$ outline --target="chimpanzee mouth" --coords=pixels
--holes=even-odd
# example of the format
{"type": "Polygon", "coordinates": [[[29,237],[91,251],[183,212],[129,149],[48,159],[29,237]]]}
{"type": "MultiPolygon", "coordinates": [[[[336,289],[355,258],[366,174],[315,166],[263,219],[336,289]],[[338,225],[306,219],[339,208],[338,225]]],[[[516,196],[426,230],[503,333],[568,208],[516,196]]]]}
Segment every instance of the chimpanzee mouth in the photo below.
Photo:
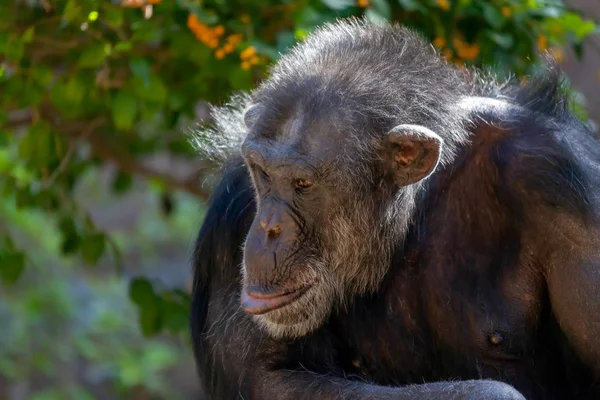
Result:
{"type": "Polygon", "coordinates": [[[254,291],[243,288],[241,292],[241,304],[243,309],[247,312],[253,315],[261,315],[269,313],[273,311],[278,310],[299,300],[314,284],[309,284],[294,290],[290,290],[272,293],[262,293],[258,291],[254,291]]]}

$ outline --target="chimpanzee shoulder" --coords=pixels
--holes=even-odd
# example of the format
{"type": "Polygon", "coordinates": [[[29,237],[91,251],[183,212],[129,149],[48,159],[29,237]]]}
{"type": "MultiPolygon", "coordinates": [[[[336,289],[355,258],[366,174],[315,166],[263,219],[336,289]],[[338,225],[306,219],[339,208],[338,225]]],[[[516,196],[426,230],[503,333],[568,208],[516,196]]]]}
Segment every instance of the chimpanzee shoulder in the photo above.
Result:
{"type": "Polygon", "coordinates": [[[515,217],[523,216],[524,209],[533,206],[545,205],[556,211],[567,212],[579,217],[583,221],[589,220],[593,211],[590,199],[595,188],[595,176],[598,168],[593,161],[600,159],[600,143],[597,136],[586,126],[576,118],[570,109],[569,96],[564,88],[562,75],[556,67],[550,66],[546,72],[535,76],[525,83],[503,86],[496,97],[508,103],[507,109],[486,111],[473,117],[471,152],[481,152],[484,145],[490,161],[496,167],[498,176],[496,183],[505,189],[507,200],[510,196],[515,217]]]}

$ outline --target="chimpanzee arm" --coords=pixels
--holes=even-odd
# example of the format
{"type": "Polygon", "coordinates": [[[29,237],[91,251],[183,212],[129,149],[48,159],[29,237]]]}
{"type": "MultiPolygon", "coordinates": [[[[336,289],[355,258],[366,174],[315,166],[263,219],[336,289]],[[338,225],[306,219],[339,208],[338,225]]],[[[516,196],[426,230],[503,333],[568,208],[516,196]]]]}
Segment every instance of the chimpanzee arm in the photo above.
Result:
{"type": "Polygon", "coordinates": [[[486,380],[476,380],[432,383],[397,387],[380,386],[358,381],[351,381],[335,373],[324,374],[314,373],[304,369],[288,370],[275,366],[282,362],[296,364],[294,360],[285,359],[288,344],[266,337],[239,307],[236,293],[225,291],[220,294],[227,297],[218,299],[209,307],[207,323],[212,327],[198,344],[205,349],[204,358],[199,363],[201,377],[204,381],[207,399],[227,400],[232,399],[259,400],[266,399],[289,400],[398,400],[411,399],[452,400],[463,399],[524,400],[523,396],[515,389],[504,383],[486,380]]]}
{"type": "Polygon", "coordinates": [[[292,371],[260,371],[261,375],[257,380],[250,398],[255,399],[265,398],[287,400],[310,400],[314,399],[333,400],[364,400],[368,399],[379,400],[409,400],[422,399],[441,400],[474,399],[491,400],[524,400],[523,396],[510,386],[500,382],[480,380],[441,382],[400,387],[387,387],[374,385],[362,382],[350,381],[340,377],[292,371]]]}
{"type": "Polygon", "coordinates": [[[313,373],[306,370],[286,370],[282,365],[300,366],[302,360],[290,359],[289,350],[295,344],[273,339],[262,332],[249,315],[242,310],[239,299],[240,279],[241,246],[254,212],[254,194],[243,165],[239,164],[226,174],[215,191],[196,244],[194,259],[195,269],[190,321],[195,355],[200,377],[208,399],[279,399],[283,400],[318,399],[360,400],[365,399],[444,399],[524,399],[514,388],[498,382],[484,381],[444,382],[395,388],[379,386],[345,379],[340,371],[332,371],[326,375],[313,373]]]}
{"type": "Polygon", "coordinates": [[[600,236],[597,227],[592,229],[575,220],[562,217],[555,221],[554,240],[549,239],[549,244],[557,250],[548,263],[546,274],[552,308],[559,325],[575,350],[583,361],[589,366],[599,379],[600,377],[600,236]]]}

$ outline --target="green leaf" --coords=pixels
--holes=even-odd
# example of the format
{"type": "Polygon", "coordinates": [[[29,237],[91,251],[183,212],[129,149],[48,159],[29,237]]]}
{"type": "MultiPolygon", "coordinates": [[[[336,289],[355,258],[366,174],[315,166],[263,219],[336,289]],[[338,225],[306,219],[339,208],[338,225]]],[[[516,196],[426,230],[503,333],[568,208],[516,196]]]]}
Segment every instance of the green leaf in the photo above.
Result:
{"type": "Polygon", "coordinates": [[[150,75],[147,85],[139,76],[134,77],[133,82],[134,91],[137,97],[144,100],[154,103],[158,103],[160,104],[164,103],[167,97],[167,90],[163,82],[155,75],[150,75]]]}
{"type": "Polygon", "coordinates": [[[130,61],[130,68],[134,76],[138,77],[143,81],[144,85],[150,85],[151,68],[147,60],[140,58],[135,58],[130,61]]]}
{"type": "Polygon", "coordinates": [[[129,297],[133,303],[141,307],[148,303],[151,303],[155,297],[153,288],[151,283],[145,278],[136,278],[130,281],[129,288],[129,297]]]}
{"type": "Polygon", "coordinates": [[[81,54],[78,61],[78,65],[83,68],[91,68],[96,67],[102,64],[105,60],[107,56],[107,49],[106,44],[102,43],[97,43],[85,49],[81,54]]]}
{"type": "Polygon", "coordinates": [[[15,198],[16,204],[17,209],[22,209],[35,206],[35,198],[32,194],[29,187],[22,187],[17,190],[15,194],[15,198]]]}
{"type": "Polygon", "coordinates": [[[89,108],[89,104],[84,104],[84,99],[88,89],[88,85],[93,85],[93,80],[87,80],[79,74],[72,77],[67,81],[59,81],[50,89],[50,98],[52,102],[59,110],[62,114],[63,117],[70,118],[76,117],[83,111],[85,107],[89,108]]]}
{"type": "Polygon", "coordinates": [[[112,183],[112,190],[117,194],[121,194],[128,190],[131,186],[133,181],[131,175],[123,172],[119,170],[116,175],[112,183]]]}
{"type": "Polygon", "coordinates": [[[181,91],[174,90],[170,92],[170,94],[168,104],[169,104],[169,108],[173,110],[181,110],[186,104],[188,100],[185,94],[181,91]]]}
{"type": "Polygon", "coordinates": [[[42,120],[37,123],[30,126],[27,132],[19,143],[19,156],[30,164],[39,167],[46,165],[52,161],[55,157],[54,148],[54,141],[50,126],[46,121],[42,120]]]}
{"type": "Polygon", "coordinates": [[[1,46],[0,51],[8,60],[13,61],[19,61],[23,56],[25,48],[23,40],[19,37],[15,35],[11,35],[8,40],[5,41],[1,46]]]}
{"type": "Polygon", "coordinates": [[[421,4],[416,0],[398,0],[398,3],[405,9],[409,11],[426,11],[422,4],[421,4]]]}
{"type": "Polygon", "coordinates": [[[78,4],[78,0],[68,0],[63,12],[62,17],[63,21],[69,23],[73,22],[76,19],[81,16],[82,11],[80,5],[78,4]]]}
{"type": "Polygon", "coordinates": [[[342,10],[353,6],[357,3],[353,0],[322,0],[322,1],[325,5],[331,9],[336,10],[342,10]]]}
{"type": "Polygon", "coordinates": [[[18,280],[22,273],[25,267],[25,255],[21,252],[10,251],[8,252],[0,252],[0,275],[4,283],[9,284],[14,284],[18,280]]]}
{"type": "Polygon", "coordinates": [[[86,93],[86,83],[83,79],[78,76],[75,76],[68,80],[65,87],[65,91],[66,99],[73,104],[80,104],[83,100],[86,93]]]}
{"type": "Polygon", "coordinates": [[[509,33],[499,33],[492,31],[488,30],[487,32],[486,30],[486,35],[495,43],[503,48],[507,49],[513,46],[514,42],[514,40],[513,36],[509,33]]]}
{"type": "MultiPolygon", "coordinates": [[[[12,136],[12,134],[8,131],[1,128],[0,129],[0,148],[2,148],[7,147],[9,143],[12,136]]],[[[0,154],[4,154],[1,151],[0,154]]],[[[2,170],[0,167],[0,171],[2,170]]]]}
{"type": "Polygon", "coordinates": [[[53,77],[53,73],[51,69],[44,65],[38,64],[31,69],[31,77],[38,83],[43,86],[45,86],[51,83],[53,77]]]}
{"type": "Polygon", "coordinates": [[[112,118],[116,128],[119,130],[130,130],[135,121],[137,113],[137,101],[133,94],[126,90],[119,90],[112,101],[111,106],[112,118]]]}
{"type": "Polygon", "coordinates": [[[378,14],[387,20],[390,20],[392,15],[391,10],[391,8],[387,0],[372,0],[372,5],[378,14]]]}
{"type": "Polygon", "coordinates": [[[383,26],[387,23],[387,19],[374,9],[370,8],[369,8],[367,9],[366,9],[364,14],[367,20],[368,20],[374,24],[383,26]]]}
{"type": "Polygon", "coordinates": [[[82,255],[84,262],[89,265],[95,265],[103,254],[105,249],[106,242],[106,238],[104,234],[100,233],[96,233],[83,236],[81,242],[80,247],[80,251],[82,255]]]}
{"type": "Polygon", "coordinates": [[[276,41],[277,43],[276,50],[282,53],[295,44],[296,40],[293,32],[288,30],[284,30],[286,31],[281,31],[277,33],[277,37],[276,41]]]}
{"type": "Polygon", "coordinates": [[[146,337],[150,337],[158,333],[162,326],[161,311],[159,303],[160,299],[154,298],[154,301],[144,303],[143,307],[139,309],[139,318],[142,334],[146,337]]]}
{"type": "Polygon", "coordinates": [[[171,334],[176,334],[186,330],[188,326],[188,310],[183,305],[173,301],[163,299],[162,304],[162,314],[165,328],[168,329],[171,334]]]}
{"type": "Polygon", "coordinates": [[[104,11],[104,18],[105,22],[113,27],[119,27],[123,24],[124,18],[124,12],[122,8],[118,6],[107,5],[104,11]]]}
{"type": "Polygon", "coordinates": [[[129,41],[118,42],[114,47],[114,51],[117,52],[122,52],[131,50],[133,46],[131,42],[129,41]]]}
{"type": "Polygon", "coordinates": [[[35,32],[35,26],[31,26],[23,33],[22,38],[23,43],[31,43],[33,39],[35,32]]]}
{"type": "Polygon", "coordinates": [[[81,239],[78,233],[73,219],[69,216],[64,216],[60,217],[59,224],[59,229],[62,235],[61,248],[62,253],[66,255],[73,254],[78,251],[81,241],[81,239]]]}
{"type": "Polygon", "coordinates": [[[563,26],[568,30],[572,31],[576,36],[579,40],[583,39],[588,35],[593,32],[596,28],[595,24],[591,21],[587,20],[583,20],[577,13],[569,12],[564,15],[560,20],[563,26]]]}
{"type": "Polygon", "coordinates": [[[492,28],[498,29],[502,27],[505,22],[505,18],[497,8],[493,4],[485,2],[482,2],[481,5],[483,9],[483,14],[484,18],[492,28]]]}
{"type": "Polygon", "coordinates": [[[60,204],[59,200],[53,191],[49,189],[45,189],[39,191],[35,196],[35,205],[40,208],[49,211],[53,211],[57,210],[60,204]]]}

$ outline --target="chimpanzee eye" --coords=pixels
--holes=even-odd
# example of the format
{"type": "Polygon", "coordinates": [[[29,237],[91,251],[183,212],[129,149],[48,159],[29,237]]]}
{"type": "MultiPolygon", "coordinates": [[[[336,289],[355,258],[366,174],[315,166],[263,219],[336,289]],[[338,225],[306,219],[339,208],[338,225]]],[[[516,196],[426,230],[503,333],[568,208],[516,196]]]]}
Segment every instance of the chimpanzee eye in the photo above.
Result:
{"type": "Polygon", "coordinates": [[[295,184],[296,188],[301,189],[305,189],[309,188],[314,185],[313,184],[312,182],[305,179],[299,178],[295,180],[295,184]]]}

